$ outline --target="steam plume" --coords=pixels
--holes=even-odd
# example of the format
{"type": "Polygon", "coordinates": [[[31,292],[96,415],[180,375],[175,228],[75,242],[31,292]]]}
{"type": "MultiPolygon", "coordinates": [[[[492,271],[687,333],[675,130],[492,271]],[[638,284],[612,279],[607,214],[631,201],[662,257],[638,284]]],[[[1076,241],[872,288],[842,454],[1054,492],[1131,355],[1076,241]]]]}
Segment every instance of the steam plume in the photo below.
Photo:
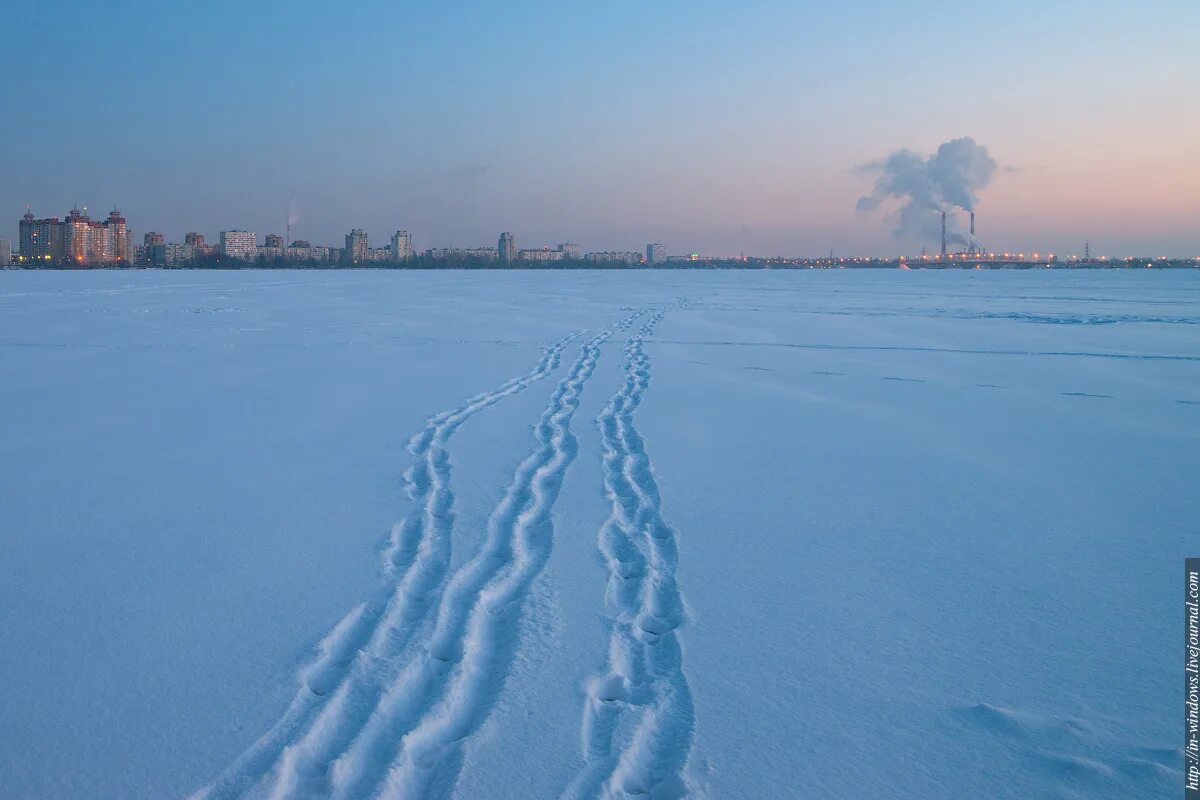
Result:
{"type": "Polygon", "coordinates": [[[948,211],[947,240],[969,246],[978,244],[971,234],[962,230],[953,214],[954,208],[972,212],[979,201],[978,193],[990,183],[997,168],[997,163],[984,148],[968,136],[942,143],[933,155],[925,156],[906,149],[898,150],[885,158],[866,165],[864,169],[877,177],[871,194],[858,198],[857,207],[860,211],[876,211],[889,197],[901,200],[895,233],[898,238],[935,239],[940,236],[940,212],[948,211]]]}

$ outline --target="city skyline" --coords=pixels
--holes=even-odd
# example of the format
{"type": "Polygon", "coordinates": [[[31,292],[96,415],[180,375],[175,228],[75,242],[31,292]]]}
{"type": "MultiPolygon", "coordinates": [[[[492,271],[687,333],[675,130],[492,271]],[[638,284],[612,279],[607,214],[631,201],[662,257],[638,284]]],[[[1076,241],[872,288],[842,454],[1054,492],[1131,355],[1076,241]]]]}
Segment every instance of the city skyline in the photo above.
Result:
{"type": "Polygon", "coordinates": [[[14,259],[9,239],[0,238],[0,265],[28,268],[155,267],[227,267],[241,261],[270,266],[292,265],[399,266],[411,261],[492,262],[500,266],[555,262],[656,265],[671,260],[661,243],[646,244],[645,251],[612,251],[584,252],[579,243],[567,242],[521,249],[513,232],[501,232],[496,247],[434,247],[416,251],[410,230],[396,229],[383,247],[370,247],[368,231],[354,227],[344,237],[344,248],[291,239],[291,217],[286,228],[287,236],[267,232],[260,245],[258,232],[240,228],[219,231],[216,245],[208,243],[205,233],[188,231],[180,244],[158,230],[143,233],[141,246],[133,244],[135,234],[120,211],[114,208],[104,221],[92,220],[86,207],[75,205],[65,218],[36,216],[29,208],[19,221],[18,248],[14,259]]]}
{"type": "MultiPolygon", "coordinates": [[[[895,218],[899,225],[907,224],[914,208],[920,224],[936,225],[940,217],[940,247],[932,252],[924,246],[919,253],[899,252],[884,256],[857,254],[786,254],[740,253],[736,256],[692,252],[672,253],[666,244],[652,241],[639,250],[586,251],[573,241],[522,248],[514,232],[502,231],[495,246],[415,247],[412,232],[397,228],[380,247],[370,247],[369,231],[355,227],[345,234],[343,248],[291,237],[291,218],[286,226],[287,236],[238,228],[219,231],[216,243],[209,243],[203,232],[187,231],[181,243],[156,230],[141,234],[143,245],[134,245],[135,232],[115,207],[103,221],[90,219],[87,207],[74,206],[64,218],[39,218],[28,208],[20,221],[16,251],[9,240],[0,236],[0,264],[30,268],[95,267],[228,267],[239,261],[266,266],[404,266],[408,261],[418,266],[488,265],[526,267],[541,263],[656,266],[680,262],[782,264],[814,266],[946,266],[975,265],[997,267],[1034,265],[1051,266],[1200,266],[1200,257],[1141,254],[1118,256],[1098,251],[1086,240],[1081,251],[1054,252],[1024,248],[1007,251],[987,248],[976,238],[975,211],[965,211],[967,227],[948,221],[964,203],[973,209],[974,200],[956,169],[940,168],[935,177],[908,170],[898,185],[892,177],[877,186],[877,190],[903,199],[906,211],[895,218]],[[931,210],[918,208],[923,202],[944,206],[925,221],[931,210]]],[[[914,154],[900,153],[910,163],[914,154]]],[[[875,198],[863,197],[859,205],[875,198]]]]}
{"type": "MultiPolygon", "coordinates": [[[[183,9],[124,2],[102,13],[75,1],[31,8],[11,23],[0,61],[16,79],[6,86],[5,151],[18,153],[0,183],[0,207],[47,214],[93,197],[97,208],[119,206],[144,231],[257,229],[335,244],[355,226],[382,237],[401,223],[426,247],[492,244],[497,231],[520,230],[525,241],[577,241],[585,250],[633,250],[663,240],[676,252],[889,255],[937,248],[936,241],[896,240],[887,218],[855,210],[872,181],[861,168],[905,147],[926,154],[948,140],[968,135],[989,148],[999,166],[979,205],[979,237],[986,248],[1079,251],[1087,240],[1100,252],[1194,257],[1200,250],[1200,170],[1191,132],[1200,127],[1200,110],[1184,102],[1200,63],[1188,35],[1200,20],[1195,3],[1167,2],[1152,16],[1111,1],[1078,8],[1022,2],[1001,9],[851,4],[839,8],[780,2],[733,8],[711,3],[569,9],[532,3],[406,8],[377,5],[339,10],[337,25],[313,2],[244,6],[221,2],[183,9]],[[74,97],[74,115],[87,124],[44,125],[16,114],[35,85],[86,85],[74,97]],[[143,45],[170,34],[171,49],[143,45]]],[[[0,236],[16,240],[8,221],[0,236]]]]}

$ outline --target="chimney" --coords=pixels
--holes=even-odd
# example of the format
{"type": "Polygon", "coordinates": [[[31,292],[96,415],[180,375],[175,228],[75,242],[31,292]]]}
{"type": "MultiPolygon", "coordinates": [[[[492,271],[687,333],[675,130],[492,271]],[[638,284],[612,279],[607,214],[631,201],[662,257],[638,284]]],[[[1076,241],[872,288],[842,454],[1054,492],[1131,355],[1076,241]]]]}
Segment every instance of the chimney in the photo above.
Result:
{"type": "Polygon", "coordinates": [[[946,211],[941,211],[941,245],[940,252],[941,256],[946,256],[947,252],[946,235],[946,211]]]}
{"type": "Polygon", "coordinates": [[[971,210],[970,215],[970,234],[973,238],[975,234],[975,212],[971,210]]]}

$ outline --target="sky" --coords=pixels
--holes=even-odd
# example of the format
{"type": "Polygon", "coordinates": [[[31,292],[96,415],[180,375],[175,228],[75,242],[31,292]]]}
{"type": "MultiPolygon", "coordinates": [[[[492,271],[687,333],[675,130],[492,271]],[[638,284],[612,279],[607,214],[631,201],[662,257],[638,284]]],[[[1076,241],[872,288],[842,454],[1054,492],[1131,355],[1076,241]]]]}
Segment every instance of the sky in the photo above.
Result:
{"type": "Polygon", "coordinates": [[[291,214],[293,237],[339,246],[350,227],[362,227],[377,247],[397,228],[412,231],[415,247],[494,245],[500,231],[513,231],[521,248],[571,241],[587,250],[636,249],[662,241],[671,253],[774,255],[885,255],[935,250],[937,242],[895,238],[889,205],[869,214],[855,209],[873,182],[861,167],[904,147],[926,155],[951,138],[970,136],[998,161],[997,177],[978,194],[977,237],[990,250],[1072,253],[1084,248],[1113,255],[1200,256],[1200,5],[1195,0],[971,3],[652,0],[603,2],[227,2],[61,2],[26,5],[4,19],[0,96],[9,121],[0,128],[0,237],[14,238],[27,203],[38,216],[62,216],[75,204],[101,214],[118,205],[137,235],[156,229],[175,242],[194,229],[214,239],[223,228],[282,234],[291,214]]]}

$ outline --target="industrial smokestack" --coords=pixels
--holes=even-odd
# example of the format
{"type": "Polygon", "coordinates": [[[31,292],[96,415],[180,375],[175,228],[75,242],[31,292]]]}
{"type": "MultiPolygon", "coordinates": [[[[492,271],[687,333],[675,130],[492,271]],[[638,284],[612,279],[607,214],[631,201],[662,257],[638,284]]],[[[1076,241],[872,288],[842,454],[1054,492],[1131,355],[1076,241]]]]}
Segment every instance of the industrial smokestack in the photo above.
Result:
{"type": "Polygon", "coordinates": [[[947,256],[946,225],[946,213],[943,209],[941,213],[941,243],[940,252],[941,256],[947,256]]]}
{"type": "Polygon", "coordinates": [[[975,212],[971,210],[970,215],[970,234],[972,238],[974,238],[975,232],[975,212]]]}

